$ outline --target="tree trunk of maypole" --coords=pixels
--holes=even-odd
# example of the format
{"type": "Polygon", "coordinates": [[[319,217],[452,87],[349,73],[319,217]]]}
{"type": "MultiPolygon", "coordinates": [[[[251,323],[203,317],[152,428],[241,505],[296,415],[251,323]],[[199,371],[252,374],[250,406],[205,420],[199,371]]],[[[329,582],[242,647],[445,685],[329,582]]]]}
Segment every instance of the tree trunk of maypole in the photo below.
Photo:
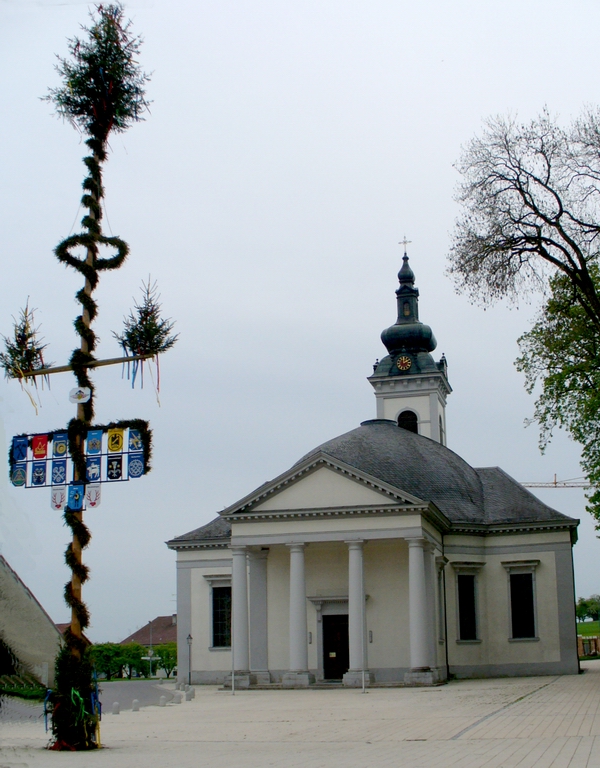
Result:
{"type": "MultiPolygon", "coordinates": [[[[71,608],[71,632],[76,641],[71,650],[72,654],[75,658],[80,659],[83,634],[76,606],[74,604],[71,608]]],[[[71,585],[73,596],[78,603],[82,603],[82,583],[76,569],[72,569],[71,585]]],[[[76,533],[74,530],[72,541],[72,552],[76,562],[79,566],[83,565],[82,558],[82,546],[76,533]]],[[[79,403],[76,410],[76,419],[89,429],[90,423],[86,416],[84,405],[79,403]]],[[[88,307],[82,306],[82,322],[85,329],[89,331],[91,323],[88,307]]],[[[88,246],[85,264],[93,268],[95,264],[95,252],[93,247],[88,246]]],[[[86,337],[82,334],[80,348],[84,355],[89,355],[89,345],[86,337]]],[[[93,288],[89,278],[85,278],[84,292],[87,297],[91,297],[93,288]]],[[[74,472],[73,477],[74,481],[85,481],[85,477],[80,477],[78,466],[74,464],[74,472]]],[[[75,518],[78,523],[83,523],[83,509],[74,513],[75,518]]],[[[81,451],[83,438],[79,434],[76,438],[78,450],[81,451]]],[[[94,191],[90,194],[95,203],[99,205],[98,194],[94,191]]],[[[90,218],[96,220],[96,215],[92,206],[89,211],[90,218]]],[[[99,157],[94,152],[94,159],[99,166],[99,157]]],[[[90,400],[94,399],[91,393],[90,400]]]]}

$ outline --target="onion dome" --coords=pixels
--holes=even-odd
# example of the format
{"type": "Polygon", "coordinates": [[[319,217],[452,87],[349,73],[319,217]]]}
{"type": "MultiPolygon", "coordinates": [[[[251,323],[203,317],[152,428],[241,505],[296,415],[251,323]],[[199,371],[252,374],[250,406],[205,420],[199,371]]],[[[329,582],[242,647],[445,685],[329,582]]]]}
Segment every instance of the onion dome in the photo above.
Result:
{"type": "Polygon", "coordinates": [[[403,264],[398,274],[398,278],[400,285],[396,291],[398,311],[398,315],[396,323],[383,331],[380,337],[390,355],[395,355],[401,352],[416,353],[433,351],[438,345],[430,327],[420,322],[418,318],[418,302],[419,290],[414,286],[415,276],[408,262],[408,257],[405,252],[403,259],[403,264]]]}

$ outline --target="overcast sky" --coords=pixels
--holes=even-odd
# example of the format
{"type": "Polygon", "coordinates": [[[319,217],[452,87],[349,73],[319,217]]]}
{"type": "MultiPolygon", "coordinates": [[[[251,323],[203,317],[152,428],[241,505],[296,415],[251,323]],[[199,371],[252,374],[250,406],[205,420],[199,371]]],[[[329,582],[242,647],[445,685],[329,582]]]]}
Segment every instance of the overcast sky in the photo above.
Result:
{"type": "MultiPolygon", "coordinates": [[[[113,335],[149,273],[159,282],[165,314],[176,320],[181,341],[161,361],[161,407],[147,377],[145,389],[133,391],[116,367],[96,371],[98,422],[135,417],[148,418],[154,430],[154,470],[146,478],[103,489],[103,506],[85,514],[94,538],[84,556],[93,573],[83,593],[93,615],[89,635],[95,641],[118,641],[157,615],[175,612],[175,556],[163,542],[208,522],[220,510],[284,470],[314,446],[375,416],[375,399],[367,379],[375,359],[386,353],[378,334],[395,320],[395,292],[404,234],[421,294],[420,319],[431,325],[449,364],[448,445],[474,466],[498,465],[522,482],[581,476],[578,447],[560,433],[543,458],[538,452],[536,427],[523,428],[534,402],[514,368],[518,336],[529,327],[540,297],[516,308],[471,306],[444,274],[450,234],[458,210],[452,194],[459,177],[452,165],[486,116],[510,112],[529,120],[545,106],[567,123],[586,104],[598,104],[600,6],[591,0],[430,1],[384,0],[140,0],[125,7],[145,41],[140,62],[153,75],[147,91],[153,102],[147,120],[113,139],[106,169],[106,229],[130,242],[131,256],[121,271],[103,274],[97,291],[101,358],[120,354],[113,335]]],[[[0,249],[0,332],[10,333],[12,320],[29,296],[53,362],[64,363],[77,341],[72,326],[81,277],[58,264],[51,251],[77,221],[84,147],[75,130],[58,120],[40,96],[58,83],[54,55],[66,55],[66,38],[77,33],[91,5],[67,0],[0,0],[0,249]]],[[[12,489],[0,471],[0,550],[56,621],[69,620],[61,589],[69,575],[62,556],[69,537],[58,512],[51,511],[49,489],[12,489]]],[[[71,374],[58,374],[41,397],[39,417],[16,382],[0,382],[0,456],[5,456],[12,434],[56,429],[75,414],[67,395],[75,383],[71,374]]],[[[582,520],[575,558],[578,596],[600,591],[600,547],[580,490],[550,490],[541,496],[547,504],[582,520]]]]}

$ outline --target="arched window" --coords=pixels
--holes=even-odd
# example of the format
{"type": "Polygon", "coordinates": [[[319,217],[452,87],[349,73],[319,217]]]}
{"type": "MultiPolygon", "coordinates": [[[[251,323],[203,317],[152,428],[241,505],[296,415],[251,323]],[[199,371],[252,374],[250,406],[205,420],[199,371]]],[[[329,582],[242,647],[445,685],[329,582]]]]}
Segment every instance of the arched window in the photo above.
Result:
{"type": "Polygon", "coordinates": [[[404,317],[409,317],[411,313],[409,301],[405,301],[403,305],[403,313],[404,317]]]}
{"type": "Polygon", "coordinates": [[[418,418],[417,414],[409,410],[404,410],[398,417],[398,426],[414,433],[418,434],[418,418]]]}

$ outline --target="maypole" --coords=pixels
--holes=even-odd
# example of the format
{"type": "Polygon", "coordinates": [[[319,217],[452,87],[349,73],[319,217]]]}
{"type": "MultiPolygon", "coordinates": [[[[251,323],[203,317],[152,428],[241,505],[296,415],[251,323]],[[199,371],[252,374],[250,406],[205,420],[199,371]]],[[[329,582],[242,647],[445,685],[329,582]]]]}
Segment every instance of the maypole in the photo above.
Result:
{"type": "Polygon", "coordinates": [[[57,114],[87,136],[85,143],[90,151],[83,161],[87,169],[81,203],[86,212],[81,221],[82,231],[63,240],[54,251],[59,261],[80,273],[85,282],[76,295],[82,310],[73,323],[81,341],[66,366],[46,367],[29,306],[15,324],[14,339],[5,339],[6,352],[0,355],[0,362],[9,378],[18,378],[24,386],[38,378],[71,369],[78,384],[69,397],[76,405],[76,413],[66,430],[14,437],[10,454],[10,474],[13,485],[29,487],[51,486],[53,509],[64,511],[64,520],[73,534],[64,556],[72,575],[64,589],[64,597],[71,610],[71,623],[56,662],[55,688],[49,692],[47,703],[52,716],[53,750],[85,750],[100,747],[98,724],[100,713],[92,667],[86,656],[86,644],[83,634],[89,623],[89,612],[82,598],[82,588],[90,574],[81,557],[92,536],[82,517],[86,503],[93,508],[100,503],[101,483],[137,478],[150,471],[151,435],[147,422],[139,419],[94,425],[94,385],[90,378],[90,369],[103,365],[155,358],[175,343],[176,337],[170,334],[173,324],[159,318],[159,305],[155,300],[150,320],[140,317],[136,335],[145,342],[124,348],[128,357],[98,361],[94,355],[97,339],[92,327],[98,308],[93,296],[101,273],[121,268],[130,248],[121,238],[102,234],[103,165],[107,157],[107,144],[110,132],[122,132],[141,119],[148,106],[144,87],[149,78],[140,68],[136,59],[142,40],[131,35],[131,22],[125,21],[121,5],[97,5],[84,39],[69,39],[69,59],[60,59],[57,69],[62,78],[62,86],[50,90],[46,100],[55,105],[57,114]],[[107,257],[101,257],[101,248],[113,250],[107,257]]]}

